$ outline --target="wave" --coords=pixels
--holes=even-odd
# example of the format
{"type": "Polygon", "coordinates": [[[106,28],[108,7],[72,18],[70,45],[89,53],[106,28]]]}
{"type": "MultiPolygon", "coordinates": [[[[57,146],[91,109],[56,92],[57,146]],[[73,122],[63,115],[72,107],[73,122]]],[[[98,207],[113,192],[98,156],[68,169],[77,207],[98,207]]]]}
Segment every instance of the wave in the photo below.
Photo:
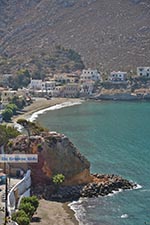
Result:
{"type": "Polygon", "coordinates": [[[124,218],[128,218],[128,214],[124,214],[120,216],[122,217],[120,218],[126,219],[124,218]]]}
{"type": "Polygon", "coordinates": [[[123,189],[119,189],[118,191],[111,191],[113,192],[103,197],[110,197],[123,191],[123,189]]]}
{"type": "Polygon", "coordinates": [[[75,215],[75,217],[79,223],[79,225],[86,225],[84,224],[88,225],[92,225],[92,223],[90,223],[90,222],[86,220],[86,210],[85,210],[83,205],[82,204],[86,199],[87,198],[82,199],[81,197],[78,201],[74,201],[67,205],[74,211],[75,215]]]}
{"type": "Polygon", "coordinates": [[[136,183],[136,187],[133,188],[135,189],[141,189],[142,187],[142,185],[136,183]]]}
{"type": "Polygon", "coordinates": [[[43,114],[48,111],[61,109],[62,108],[68,107],[76,105],[78,105],[82,104],[83,100],[78,100],[74,102],[70,101],[65,102],[60,104],[56,104],[56,105],[43,109],[36,112],[31,115],[30,118],[27,119],[31,122],[32,122],[37,119],[40,114],[43,114]]]}

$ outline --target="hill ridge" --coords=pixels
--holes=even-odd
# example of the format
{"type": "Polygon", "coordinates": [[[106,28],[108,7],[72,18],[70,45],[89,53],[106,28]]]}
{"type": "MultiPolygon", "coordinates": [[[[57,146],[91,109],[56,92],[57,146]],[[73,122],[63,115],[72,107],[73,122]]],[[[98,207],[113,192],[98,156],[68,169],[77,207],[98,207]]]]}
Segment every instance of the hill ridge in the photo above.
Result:
{"type": "Polygon", "coordinates": [[[137,66],[145,65],[146,66],[150,65],[150,27],[149,23],[150,19],[150,4],[148,0],[114,0],[110,2],[109,0],[55,0],[51,1],[47,0],[25,0],[20,2],[19,0],[10,0],[6,1],[2,0],[0,4],[0,55],[27,63],[32,55],[42,54],[42,52],[49,52],[53,51],[55,46],[60,44],[66,48],[71,48],[78,52],[81,55],[84,62],[87,67],[95,67],[102,71],[117,70],[135,70],[137,66]]]}

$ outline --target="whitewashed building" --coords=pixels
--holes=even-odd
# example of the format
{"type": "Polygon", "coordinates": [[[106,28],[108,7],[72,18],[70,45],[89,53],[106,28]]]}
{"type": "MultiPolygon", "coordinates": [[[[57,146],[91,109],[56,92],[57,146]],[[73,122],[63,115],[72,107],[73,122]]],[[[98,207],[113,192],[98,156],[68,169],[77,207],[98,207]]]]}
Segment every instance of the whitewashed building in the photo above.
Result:
{"type": "Polygon", "coordinates": [[[90,95],[92,95],[94,88],[94,84],[95,82],[90,80],[86,80],[88,81],[83,82],[80,87],[80,92],[81,96],[90,95]]]}
{"type": "Polygon", "coordinates": [[[76,84],[79,80],[79,76],[75,74],[62,73],[60,74],[54,74],[54,75],[53,79],[58,82],[62,84],[71,83],[75,83],[76,81],[76,84]]]}
{"type": "Polygon", "coordinates": [[[42,82],[42,90],[44,90],[44,91],[49,93],[50,92],[54,90],[56,85],[56,82],[52,80],[50,81],[48,81],[42,82]]]}
{"type": "Polygon", "coordinates": [[[42,90],[43,88],[41,87],[46,85],[43,85],[43,83],[41,79],[31,79],[29,86],[29,89],[36,90],[42,90]]]}
{"type": "Polygon", "coordinates": [[[73,97],[78,97],[80,89],[78,84],[74,83],[69,83],[63,86],[62,98],[63,97],[68,97],[73,98],[71,97],[75,98],[73,97]]]}
{"type": "Polygon", "coordinates": [[[54,97],[60,97],[62,95],[63,89],[65,87],[61,86],[55,86],[55,88],[52,92],[51,90],[51,95],[54,97]]]}
{"type": "Polygon", "coordinates": [[[137,67],[137,75],[140,76],[146,77],[150,77],[150,67],[137,67]]]}
{"type": "Polygon", "coordinates": [[[83,70],[81,76],[80,77],[80,81],[83,82],[89,80],[96,81],[94,82],[99,81],[101,80],[101,76],[99,72],[95,69],[95,70],[89,68],[89,69],[86,70],[86,69],[83,70]]]}
{"type": "Polygon", "coordinates": [[[108,78],[109,81],[114,82],[123,82],[127,80],[127,72],[123,72],[119,71],[118,72],[114,71],[112,72],[111,72],[108,78]]]}

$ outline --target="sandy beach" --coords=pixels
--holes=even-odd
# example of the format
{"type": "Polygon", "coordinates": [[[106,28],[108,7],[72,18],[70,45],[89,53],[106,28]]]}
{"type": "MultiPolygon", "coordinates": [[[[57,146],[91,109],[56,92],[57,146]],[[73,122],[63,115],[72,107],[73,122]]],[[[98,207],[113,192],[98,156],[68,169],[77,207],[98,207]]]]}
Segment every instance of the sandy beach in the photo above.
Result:
{"type": "Polygon", "coordinates": [[[74,212],[68,207],[67,203],[63,203],[47,201],[43,199],[41,199],[40,202],[40,204],[37,211],[37,215],[36,213],[33,218],[33,222],[31,222],[31,225],[77,225],[79,224],[74,215],[74,212]],[[34,221],[37,220],[37,222],[34,221]]]}
{"type": "MultiPolygon", "coordinates": [[[[31,222],[31,225],[77,225],[79,224],[74,215],[74,213],[70,208],[67,203],[62,203],[51,201],[47,201],[41,198],[40,203],[37,212],[34,216],[33,222],[31,222]]],[[[48,100],[43,98],[38,98],[30,105],[25,107],[22,114],[16,116],[11,120],[14,122],[21,118],[27,118],[31,116],[34,113],[40,110],[51,107],[52,106],[66,102],[71,102],[73,103],[79,101],[79,99],[56,98],[54,99],[48,100]]]]}
{"type": "Polygon", "coordinates": [[[16,122],[18,119],[23,118],[27,118],[29,117],[34,113],[40,110],[48,108],[52,106],[54,106],[58,104],[61,104],[67,102],[71,102],[73,103],[79,101],[77,102],[81,101],[78,99],[62,98],[53,98],[49,100],[48,100],[44,98],[36,98],[31,105],[24,107],[23,111],[22,113],[18,115],[13,117],[12,122],[16,122]]]}

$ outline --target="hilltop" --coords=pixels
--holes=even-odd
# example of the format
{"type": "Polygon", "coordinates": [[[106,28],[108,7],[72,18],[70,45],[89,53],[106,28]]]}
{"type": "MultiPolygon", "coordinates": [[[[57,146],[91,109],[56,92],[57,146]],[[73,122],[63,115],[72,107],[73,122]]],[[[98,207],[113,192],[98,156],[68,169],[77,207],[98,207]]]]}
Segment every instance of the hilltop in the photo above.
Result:
{"type": "Polygon", "coordinates": [[[82,59],[86,67],[95,67],[102,71],[117,70],[135,70],[137,66],[145,65],[150,65],[150,53],[149,49],[150,43],[150,28],[149,23],[150,19],[149,0],[77,0],[26,0],[22,1],[18,0],[0,0],[0,48],[1,64],[7,59],[7,64],[22,64],[28,67],[28,64],[32,58],[42,56],[42,54],[50,54],[55,48],[55,46],[60,45],[68,49],[72,49],[77,52],[82,56],[82,59]]]}

